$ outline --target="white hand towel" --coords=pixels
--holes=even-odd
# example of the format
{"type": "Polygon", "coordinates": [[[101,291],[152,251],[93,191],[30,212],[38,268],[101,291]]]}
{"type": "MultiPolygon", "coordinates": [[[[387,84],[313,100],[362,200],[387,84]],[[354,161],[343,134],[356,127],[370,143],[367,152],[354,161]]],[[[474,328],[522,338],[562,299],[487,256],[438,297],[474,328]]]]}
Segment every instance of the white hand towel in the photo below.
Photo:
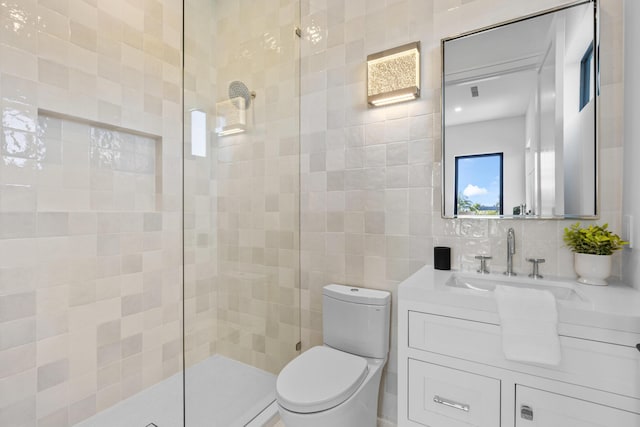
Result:
{"type": "Polygon", "coordinates": [[[550,365],[559,365],[561,358],[561,352],[557,329],[558,318],[555,298],[552,293],[546,290],[539,290],[506,286],[496,286],[494,293],[497,303],[501,323],[503,352],[506,358],[513,361],[550,365]]]}

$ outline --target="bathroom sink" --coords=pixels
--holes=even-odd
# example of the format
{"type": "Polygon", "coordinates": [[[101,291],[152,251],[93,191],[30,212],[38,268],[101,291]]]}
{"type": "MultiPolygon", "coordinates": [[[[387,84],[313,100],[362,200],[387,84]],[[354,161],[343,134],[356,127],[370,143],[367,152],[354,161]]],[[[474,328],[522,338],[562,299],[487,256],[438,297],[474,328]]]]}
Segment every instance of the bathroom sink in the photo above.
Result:
{"type": "Polygon", "coordinates": [[[532,289],[547,290],[551,292],[557,300],[574,301],[583,301],[583,299],[575,290],[571,284],[537,279],[530,279],[526,277],[510,277],[499,275],[479,275],[454,273],[445,283],[445,286],[456,288],[488,293],[493,292],[497,285],[532,289]]]}

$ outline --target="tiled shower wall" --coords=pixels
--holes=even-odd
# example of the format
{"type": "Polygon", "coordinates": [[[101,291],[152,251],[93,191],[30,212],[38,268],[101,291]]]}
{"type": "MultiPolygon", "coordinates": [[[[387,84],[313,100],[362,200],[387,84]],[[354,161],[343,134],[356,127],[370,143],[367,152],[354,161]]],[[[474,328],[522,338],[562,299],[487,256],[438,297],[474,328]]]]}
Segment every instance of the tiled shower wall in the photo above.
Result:
{"type": "Polygon", "coordinates": [[[218,333],[217,352],[276,374],[296,354],[296,343],[300,340],[299,247],[299,42],[294,33],[299,14],[299,0],[262,0],[247,2],[232,0],[215,1],[216,35],[213,41],[216,85],[215,102],[228,101],[230,82],[239,81],[256,94],[247,111],[247,133],[213,138],[213,149],[216,153],[218,260],[217,294],[218,304],[218,333]]]}
{"type": "MultiPolygon", "coordinates": [[[[216,82],[214,37],[216,33],[215,2],[208,0],[185,0],[184,97],[185,146],[184,151],[184,235],[185,257],[185,362],[188,367],[216,353],[217,327],[217,275],[218,271],[217,230],[217,151],[213,144],[208,144],[205,157],[193,156],[191,148],[191,110],[200,110],[209,116],[209,124],[214,123],[216,82]]],[[[207,133],[207,138],[212,138],[213,132],[207,133]]]]}
{"type": "Polygon", "coordinates": [[[276,373],[296,354],[296,344],[299,340],[299,183],[299,136],[298,71],[299,43],[293,32],[299,17],[299,2],[269,0],[246,2],[231,0],[188,0],[185,11],[185,332],[187,366],[195,363],[215,353],[219,353],[251,365],[276,373]],[[256,95],[247,111],[247,133],[223,137],[216,135],[216,103],[229,100],[228,86],[233,81],[241,81],[256,95]],[[205,111],[208,117],[208,143],[206,157],[191,156],[190,113],[194,109],[205,111]]]}
{"type": "MultiPolygon", "coordinates": [[[[30,0],[0,2],[0,92],[2,112],[0,159],[0,425],[69,426],[181,370],[181,65],[180,50],[182,23],[180,3],[170,0],[131,1],[127,0],[30,0]]],[[[181,403],[177,401],[175,411],[181,411],[181,403]]]]}
{"type": "MultiPolygon", "coordinates": [[[[531,256],[547,258],[543,274],[569,277],[573,275],[571,253],[562,246],[561,231],[571,221],[465,220],[443,220],[440,216],[440,121],[440,39],[566,3],[559,0],[530,1],[517,0],[303,0],[302,5],[301,118],[301,217],[302,323],[303,350],[321,343],[321,287],[328,283],[347,283],[392,291],[395,308],[397,284],[425,264],[432,262],[433,245],[451,245],[453,268],[475,269],[474,256],[480,254],[493,255],[492,268],[499,271],[506,265],[506,228],[513,227],[516,233],[515,271],[524,271],[527,266],[523,259],[531,256]],[[413,102],[371,109],[366,106],[366,55],[418,40],[422,47],[422,79],[421,98],[413,102]]],[[[601,222],[608,222],[614,230],[620,231],[622,143],[622,0],[601,0],[601,67],[600,168],[601,222]]],[[[392,315],[392,346],[383,382],[380,416],[396,420],[396,316],[392,315]]],[[[620,272],[620,260],[616,255],[616,272],[620,272]]]]}

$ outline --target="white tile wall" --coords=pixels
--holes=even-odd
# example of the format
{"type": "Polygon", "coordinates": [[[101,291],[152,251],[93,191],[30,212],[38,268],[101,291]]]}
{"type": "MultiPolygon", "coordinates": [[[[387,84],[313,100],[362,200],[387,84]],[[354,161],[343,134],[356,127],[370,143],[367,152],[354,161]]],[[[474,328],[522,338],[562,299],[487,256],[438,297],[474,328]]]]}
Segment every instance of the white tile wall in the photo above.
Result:
{"type": "MultiPolygon", "coordinates": [[[[452,267],[475,270],[474,255],[493,254],[491,269],[504,269],[506,262],[506,229],[514,226],[517,238],[516,270],[524,271],[526,257],[545,255],[544,275],[573,276],[571,254],[561,243],[562,229],[572,221],[446,220],[440,217],[440,39],[566,3],[561,0],[530,1],[484,0],[313,1],[303,0],[302,5],[301,152],[301,234],[303,349],[321,343],[321,287],[328,283],[345,283],[389,290],[395,295],[397,284],[423,265],[432,262],[433,245],[452,246],[452,267]],[[365,55],[418,40],[422,43],[422,95],[418,101],[373,109],[367,108],[365,97],[365,55]]],[[[620,230],[622,142],[622,21],[621,0],[602,0],[601,7],[602,88],[601,165],[601,222],[608,222],[614,230],[620,230]]],[[[381,417],[396,420],[395,385],[396,337],[394,332],[389,363],[385,372],[381,417]]],[[[616,255],[616,274],[620,274],[620,256],[616,255]]]]}
{"type": "MultiPolygon", "coordinates": [[[[0,311],[0,425],[71,425],[179,371],[181,364],[181,139],[180,107],[181,79],[180,51],[182,23],[180,3],[167,0],[131,1],[33,0],[0,3],[0,90],[2,122],[0,126],[0,311]]],[[[180,401],[173,410],[181,411],[180,401]]]]}
{"type": "Polygon", "coordinates": [[[214,166],[217,170],[218,294],[218,335],[217,348],[219,353],[276,374],[290,360],[297,355],[296,344],[300,339],[299,296],[299,107],[298,103],[299,57],[298,41],[294,34],[295,25],[299,18],[298,2],[294,0],[265,0],[252,2],[250,7],[232,0],[220,0],[215,3],[217,26],[214,40],[216,75],[215,102],[229,99],[229,83],[240,80],[256,95],[247,111],[248,130],[244,134],[214,138],[218,159],[214,166]]]}
{"type": "MultiPolygon", "coordinates": [[[[185,363],[190,366],[216,353],[218,305],[216,283],[218,269],[217,218],[217,151],[212,143],[207,146],[207,157],[196,157],[191,155],[190,110],[197,109],[210,114],[215,111],[215,100],[211,94],[216,92],[216,68],[214,40],[217,27],[215,2],[204,0],[186,0],[185,5],[185,35],[184,121],[185,125],[184,216],[185,274],[185,363]]],[[[208,119],[209,127],[208,137],[212,136],[211,127],[215,122],[215,116],[208,119]]],[[[187,394],[190,389],[187,385],[187,394]]]]}
{"type": "MultiPolygon", "coordinates": [[[[189,110],[198,109],[207,112],[210,132],[207,159],[185,155],[185,244],[186,248],[185,319],[187,363],[192,364],[215,352],[275,373],[296,354],[296,344],[299,340],[299,217],[298,213],[299,173],[298,42],[293,33],[299,14],[297,1],[255,1],[247,8],[232,0],[191,0],[187,2],[185,68],[185,122],[188,130],[190,123],[189,110]],[[221,137],[214,134],[216,103],[229,99],[228,86],[233,81],[241,81],[256,95],[247,111],[247,133],[221,137]]],[[[186,152],[190,152],[190,135],[187,131],[186,152]]]]}

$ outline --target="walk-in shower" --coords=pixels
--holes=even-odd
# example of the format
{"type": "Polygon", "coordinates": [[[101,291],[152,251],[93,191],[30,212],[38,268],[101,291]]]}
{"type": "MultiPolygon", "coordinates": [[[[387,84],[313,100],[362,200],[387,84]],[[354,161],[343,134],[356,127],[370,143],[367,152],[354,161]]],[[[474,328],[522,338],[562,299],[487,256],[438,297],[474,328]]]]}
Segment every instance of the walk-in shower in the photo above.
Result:
{"type": "Polygon", "coordinates": [[[301,13],[298,0],[243,2],[232,0],[143,1],[114,0],[106,2],[1,1],[0,55],[0,424],[4,426],[232,427],[248,425],[274,401],[275,374],[300,351],[299,202],[299,44],[294,29],[301,13]],[[237,127],[226,133],[215,131],[226,101],[235,109],[225,120],[237,127]]]}

